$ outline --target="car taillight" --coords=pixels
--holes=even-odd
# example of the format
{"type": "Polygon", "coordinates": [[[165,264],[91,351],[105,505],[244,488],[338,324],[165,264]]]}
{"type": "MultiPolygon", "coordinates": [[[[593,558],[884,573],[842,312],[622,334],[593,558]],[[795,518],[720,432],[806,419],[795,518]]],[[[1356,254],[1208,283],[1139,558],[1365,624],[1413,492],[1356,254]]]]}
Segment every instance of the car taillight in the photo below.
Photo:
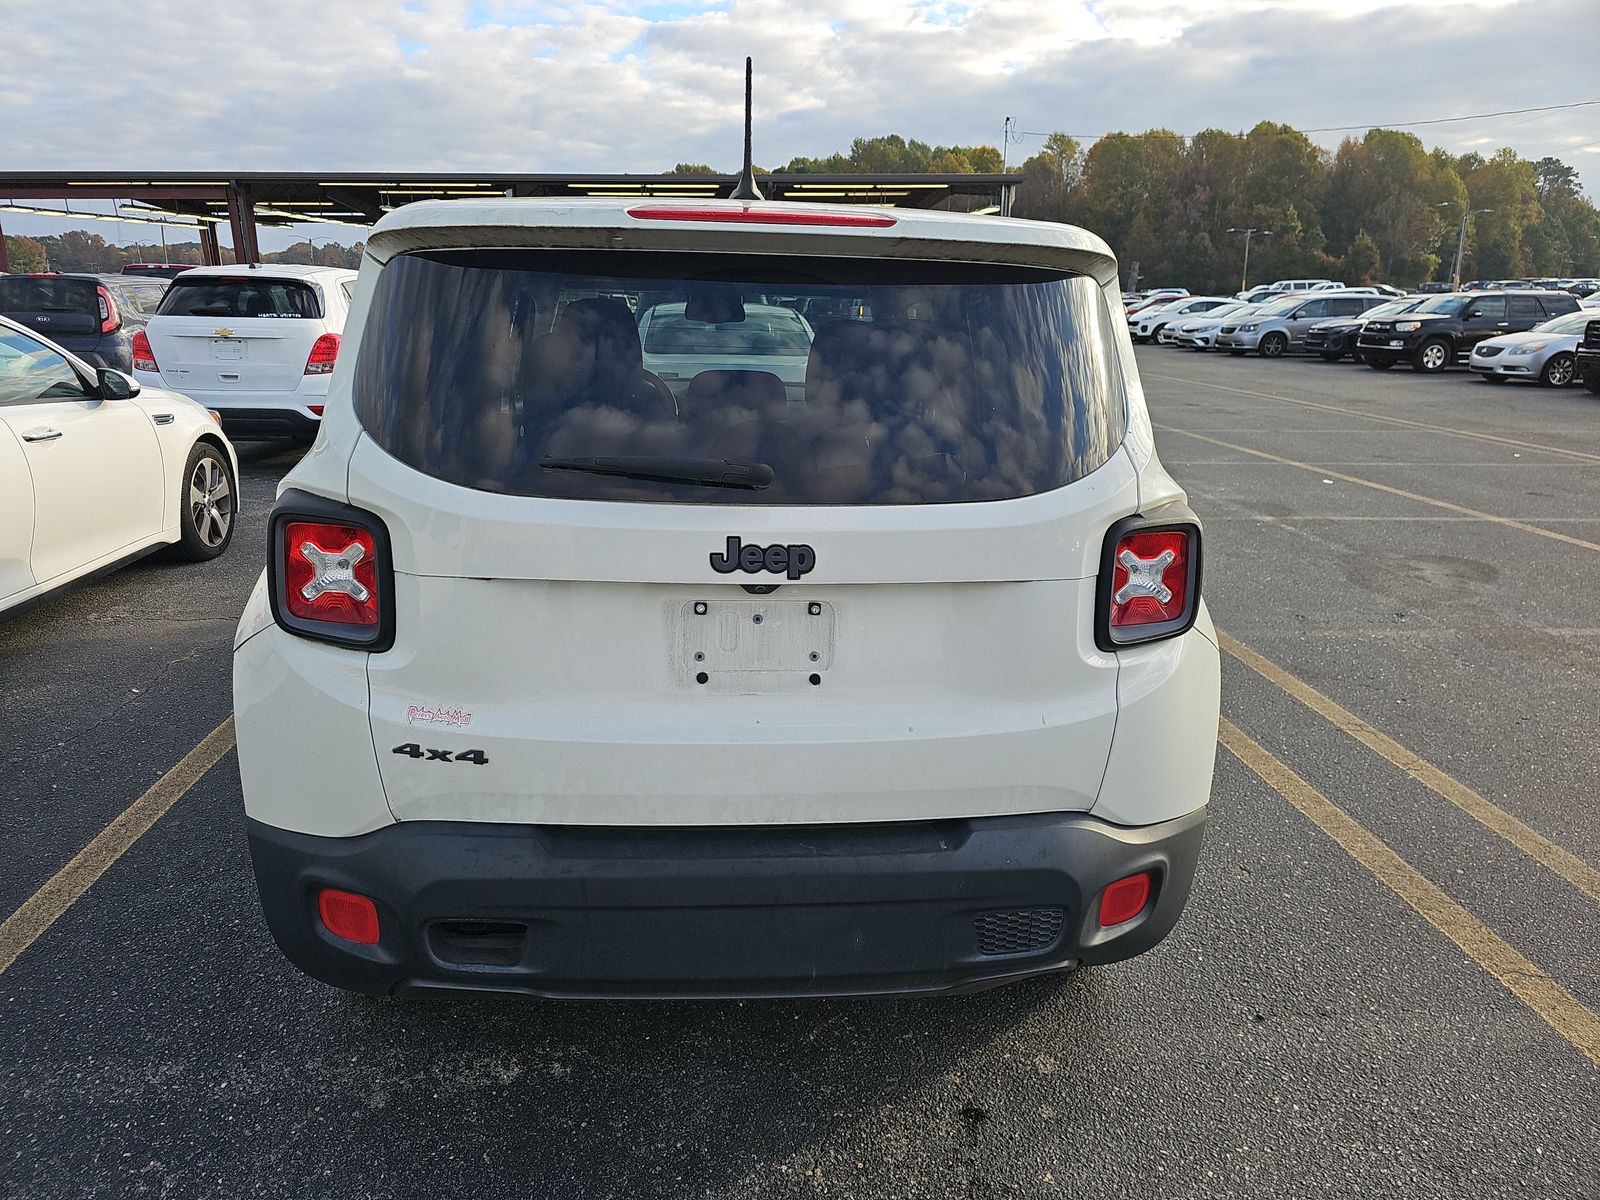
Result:
{"type": "Polygon", "coordinates": [[[1199,599],[1201,546],[1200,528],[1185,505],[1171,505],[1156,517],[1130,516],[1112,527],[1106,538],[1097,593],[1096,641],[1102,649],[1110,650],[1174,636],[1187,631],[1196,619],[1199,599]]]}
{"type": "Polygon", "coordinates": [[[304,375],[314,375],[331,373],[334,368],[341,341],[340,335],[335,333],[324,333],[318,337],[312,348],[304,370],[304,375]]]}
{"type": "Polygon", "coordinates": [[[135,332],[131,340],[132,367],[136,370],[154,373],[160,370],[155,358],[146,332],[142,329],[135,332]]]}
{"type": "Polygon", "coordinates": [[[97,285],[98,310],[101,323],[100,330],[102,334],[114,332],[121,325],[120,316],[113,298],[107,289],[102,285],[97,285]]]}
{"type": "Polygon", "coordinates": [[[269,563],[269,596],[275,622],[292,633],[357,649],[386,650],[393,642],[393,577],[386,529],[376,516],[301,492],[287,492],[274,509],[270,522],[269,563]]]}

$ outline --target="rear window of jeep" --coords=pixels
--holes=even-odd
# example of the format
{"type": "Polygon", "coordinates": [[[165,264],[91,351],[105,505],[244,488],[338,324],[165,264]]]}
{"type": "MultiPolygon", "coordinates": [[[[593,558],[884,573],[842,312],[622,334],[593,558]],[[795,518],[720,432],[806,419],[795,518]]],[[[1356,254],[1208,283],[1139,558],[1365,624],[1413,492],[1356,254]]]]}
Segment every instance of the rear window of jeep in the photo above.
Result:
{"type": "Polygon", "coordinates": [[[1111,311],[1093,278],[1055,271],[984,264],[643,252],[465,250],[399,255],[378,276],[352,385],[358,419],[382,449],[419,471],[461,486],[514,495],[601,500],[777,505],[926,504],[1016,498],[1063,487],[1101,466],[1121,443],[1127,420],[1111,311]],[[707,464],[731,463],[730,479],[761,479],[759,486],[721,486],[707,464]]]}

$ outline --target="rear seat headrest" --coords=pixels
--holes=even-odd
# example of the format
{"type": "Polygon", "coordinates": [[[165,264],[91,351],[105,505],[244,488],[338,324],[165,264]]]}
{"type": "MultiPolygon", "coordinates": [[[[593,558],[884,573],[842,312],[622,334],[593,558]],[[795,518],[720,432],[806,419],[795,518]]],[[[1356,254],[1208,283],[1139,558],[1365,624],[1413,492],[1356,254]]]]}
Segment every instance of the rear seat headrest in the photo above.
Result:
{"type": "Polygon", "coordinates": [[[786,407],[788,396],[782,380],[772,372],[757,370],[706,370],[695,375],[683,396],[683,408],[685,415],[699,416],[711,411],[741,408],[768,414],[786,407]]]}

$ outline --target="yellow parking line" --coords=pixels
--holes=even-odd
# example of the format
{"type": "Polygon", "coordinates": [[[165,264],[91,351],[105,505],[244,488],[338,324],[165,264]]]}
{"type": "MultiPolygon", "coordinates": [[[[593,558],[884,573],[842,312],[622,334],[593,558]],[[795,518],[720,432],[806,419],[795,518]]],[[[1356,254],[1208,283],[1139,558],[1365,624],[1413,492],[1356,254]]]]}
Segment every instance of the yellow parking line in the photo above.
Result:
{"type": "Polygon", "coordinates": [[[1184,436],[1283,465],[1311,472],[1323,477],[1336,479],[1459,514],[1468,516],[1595,552],[1600,552],[1600,544],[1509,518],[1500,516],[1340,472],[1327,467],[1287,458],[1172,426],[1156,425],[1155,429],[1184,436]]]}
{"type": "Polygon", "coordinates": [[[1457,780],[1294,675],[1218,629],[1219,644],[1230,655],[1450,803],[1596,901],[1600,903],[1600,870],[1548,839],[1465,784],[1457,780]]]}
{"type": "MultiPolygon", "coordinates": [[[[1439,425],[1280,395],[1237,388],[1185,378],[1162,375],[1150,372],[1141,372],[1141,376],[1208,388],[1250,397],[1269,399],[1285,403],[1467,439],[1476,440],[1555,455],[1592,463],[1600,463],[1600,455],[1519,440],[1503,436],[1439,425]]],[[[1288,432],[1324,432],[1309,430],[1288,432]]]]}
{"type": "Polygon", "coordinates": [[[112,821],[16,911],[0,923],[0,974],[5,971],[197,782],[235,745],[234,723],[231,715],[112,821]]]}
{"type": "Polygon", "coordinates": [[[1219,741],[1237,758],[1419,914],[1600,1068],[1600,1017],[1388,846],[1226,718],[1219,725],[1219,741]]]}

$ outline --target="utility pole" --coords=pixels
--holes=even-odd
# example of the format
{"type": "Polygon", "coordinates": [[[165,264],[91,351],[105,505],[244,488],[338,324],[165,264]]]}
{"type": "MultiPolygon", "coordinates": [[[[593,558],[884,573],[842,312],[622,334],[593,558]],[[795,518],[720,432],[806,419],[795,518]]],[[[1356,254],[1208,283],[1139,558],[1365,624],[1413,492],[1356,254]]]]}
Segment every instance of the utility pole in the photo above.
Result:
{"type": "Polygon", "coordinates": [[[1241,292],[1248,292],[1248,263],[1251,237],[1256,235],[1263,236],[1272,236],[1273,232],[1269,229],[1254,227],[1243,228],[1235,227],[1227,229],[1227,233],[1241,233],[1245,235],[1243,267],[1241,277],[1241,292]]]}
{"type": "MultiPolygon", "coordinates": [[[[1461,216],[1458,233],[1458,241],[1450,278],[1451,291],[1460,291],[1464,254],[1464,242],[1469,216],[1490,213],[1495,210],[1488,208],[1473,210],[1464,208],[1461,216]]],[[[1447,200],[1436,205],[1436,207],[1448,207],[1459,203],[1452,200],[1447,200]]]]}

